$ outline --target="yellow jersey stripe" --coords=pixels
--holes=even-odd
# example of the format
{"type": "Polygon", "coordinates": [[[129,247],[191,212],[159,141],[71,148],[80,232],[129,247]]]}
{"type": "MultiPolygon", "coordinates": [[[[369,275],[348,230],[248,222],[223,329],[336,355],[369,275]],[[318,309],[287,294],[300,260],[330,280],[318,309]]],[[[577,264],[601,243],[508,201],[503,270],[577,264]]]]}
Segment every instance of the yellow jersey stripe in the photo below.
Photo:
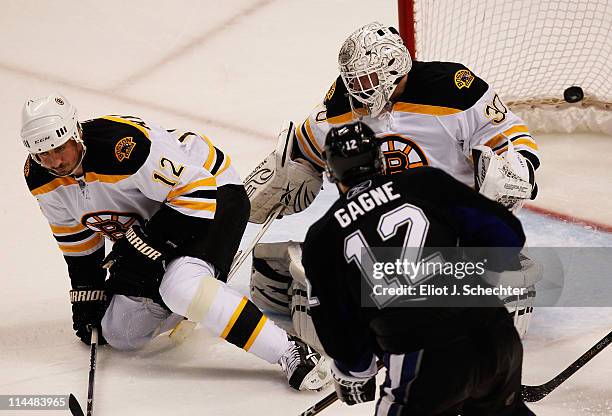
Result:
{"type": "Polygon", "coordinates": [[[81,224],[79,224],[72,226],[57,226],[50,224],[49,224],[53,234],[69,234],[78,232],[83,230],[87,227],[81,224]]]}
{"type": "Polygon", "coordinates": [[[247,298],[243,296],[243,297],[239,304],[236,308],[227,325],[224,330],[221,334],[220,337],[224,339],[225,339],[231,330],[241,313],[247,303],[247,298]]]}
{"type": "Polygon", "coordinates": [[[344,124],[349,122],[353,120],[354,116],[352,112],[349,112],[344,114],[326,119],[327,124],[344,124]]]}
{"type": "Polygon", "coordinates": [[[301,129],[296,129],[295,132],[298,139],[298,141],[301,145],[301,149],[310,157],[311,161],[315,163],[321,167],[324,167],[324,163],[321,158],[320,158],[311,151],[307,143],[300,130],[301,129]]]}
{"type": "Polygon", "coordinates": [[[437,116],[442,116],[456,114],[462,112],[461,110],[447,107],[427,105],[422,104],[404,103],[400,103],[393,104],[393,111],[414,113],[430,115],[437,116]]]}
{"type": "Polygon", "coordinates": [[[243,348],[246,351],[248,351],[261,331],[267,320],[267,317],[263,314],[256,327],[253,331],[251,335],[246,343],[243,348]]]}
{"type": "Polygon", "coordinates": [[[203,167],[209,171],[213,165],[216,153],[214,146],[209,138],[203,134],[200,134],[200,135],[208,145],[209,151],[207,159],[204,164],[203,167]]]}
{"type": "Polygon", "coordinates": [[[496,147],[497,146],[506,140],[506,137],[502,134],[498,134],[485,143],[484,145],[489,147],[492,148],[496,147]]]}
{"type": "Polygon", "coordinates": [[[516,133],[528,133],[529,135],[529,130],[527,126],[525,125],[516,125],[503,132],[504,135],[509,136],[516,133]]]}
{"type": "Polygon", "coordinates": [[[41,195],[52,191],[61,186],[77,185],[77,181],[70,177],[61,177],[54,179],[46,184],[34,189],[30,192],[35,196],[37,195],[41,195]]]}
{"type": "Polygon", "coordinates": [[[137,129],[143,133],[148,139],[150,139],[148,130],[142,126],[129,120],[120,117],[110,116],[104,116],[103,119],[106,119],[112,121],[129,125],[137,129]]]}
{"type": "Polygon", "coordinates": [[[110,175],[98,174],[94,172],[85,172],[85,182],[94,182],[96,181],[106,183],[115,183],[130,177],[130,175],[110,175]]]}
{"type": "Polygon", "coordinates": [[[202,211],[209,211],[214,213],[216,209],[216,202],[210,202],[190,201],[178,199],[173,199],[175,200],[170,201],[169,204],[193,210],[202,211]]]}
{"type": "Polygon", "coordinates": [[[535,150],[539,149],[537,144],[531,139],[525,138],[521,138],[511,142],[516,146],[520,145],[524,145],[531,148],[535,150]]]}
{"type": "Polygon", "coordinates": [[[94,234],[94,237],[90,240],[83,243],[74,245],[70,245],[58,244],[61,251],[65,253],[71,253],[84,252],[91,249],[95,247],[101,243],[103,243],[102,237],[98,234],[94,234]]]}
{"type": "Polygon", "coordinates": [[[309,141],[314,147],[322,156],[323,153],[321,147],[320,147],[315,139],[315,136],[310,125],[310,118],[308,118],[305,123],[305,125],[307,132],[308,137],[307,138],[309,141]]]}
{"type": "Polygon", "coordinates": [[[176,197],[186,193],[191,190],[198,187],[216,187],[216,181],[215,177],[210,177],[208,178],[200,179],[190,183],[182,187],[178,188],[174,190],[169,193],[166,199],[169,200],[176,197]]]}

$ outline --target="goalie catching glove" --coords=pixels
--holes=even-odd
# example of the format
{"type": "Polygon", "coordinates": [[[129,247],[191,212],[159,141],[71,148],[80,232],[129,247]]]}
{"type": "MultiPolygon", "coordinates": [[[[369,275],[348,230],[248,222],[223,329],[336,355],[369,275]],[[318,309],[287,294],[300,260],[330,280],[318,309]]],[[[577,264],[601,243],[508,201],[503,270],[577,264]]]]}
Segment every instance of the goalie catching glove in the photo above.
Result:
{"type": "Polygon", "coordinates": [[[508,149],[503,156],[498,155],[488,146],[475,146],[472,151],[475,173],[475,189],[485,196],[500,203],[514,212],[519,211],[525,200],[534,198],[535,180],[534,169],[530,161],[514,150],[512,142],[508,141],[508,149]]]}
{"type": "Polygon", "coordinates": [[[291,156],[294,141],[295,129],[294,123],[290,122],[288,126],[284,127],[279,135],[276,149],[248,175],[244,182],[245,188],[251,204],[250,222],[260,224],[264,223],[271,212],[281,205],[285,207],[281,214],[288,215],[302,211],[310,205],[322,187],[322,175],[313,168],[309,162],[300,159],[292,160],[291,156]]]}

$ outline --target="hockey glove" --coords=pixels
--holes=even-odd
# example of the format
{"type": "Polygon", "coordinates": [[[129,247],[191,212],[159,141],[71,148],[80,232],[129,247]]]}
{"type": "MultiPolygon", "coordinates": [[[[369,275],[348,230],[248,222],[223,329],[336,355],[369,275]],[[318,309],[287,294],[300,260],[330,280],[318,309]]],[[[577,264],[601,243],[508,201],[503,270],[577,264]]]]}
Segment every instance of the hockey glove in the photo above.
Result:
{"type": "Polygon", "coordinates": [[[103,261],[103,267],[110,269],[109,278],[106,283],[106,288],[109,293],[149,298],[163,305],[159,292],[159,286],[165,272],[165,262],[172,247],[168,244],[154,241],[139,225],[134,225],[126,232],[125,237],[115,243],[111,252],[103,261]]]}
{"type": "Polygon", "coordinates": [[[89,345],[91,340],[91,329],[96,326],[99,330],[99,334],[98,344],[103,345],[107,343],[102,335],[100,330],[102,318],[108,305],[104,290],[100,289],[86,288],[76,288],[69,292],[72,305],[72,312],[73,328],[83,343],[89,345]]]}
{"type": "MultiPolygon", "coordinates": [[[[338,368],[335,360],[331,365],[331,373],[334,381],[334,385],[338,399],[350,406],[355,404],[373,401],[375,397],[376,384],[375,379],[376,371],[373,375],[368,371],[359,373],[365,377],[358,377],[354,375],[350,375],[346,374],[338,368]]],[[[375,364],[373,369],[376,369],[375,364]]]]}

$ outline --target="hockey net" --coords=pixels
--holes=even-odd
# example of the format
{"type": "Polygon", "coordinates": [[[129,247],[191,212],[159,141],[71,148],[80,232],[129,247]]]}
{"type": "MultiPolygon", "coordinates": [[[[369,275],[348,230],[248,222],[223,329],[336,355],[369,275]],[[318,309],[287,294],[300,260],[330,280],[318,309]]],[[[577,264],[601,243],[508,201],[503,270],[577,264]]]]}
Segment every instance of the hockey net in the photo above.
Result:
{"type": "Polygon", "coordinates": [[[422,61],[452,61],[464,64],[491,85],[508,105],[528,123],[532,131],[551,132],[591,131],[612,134],[612,0],[462,0],[399,0],[399,17],[401,33],[413,56],[422,61]],[[564,92],[571,86],[580,86],[585,98],[575,103],[569,103],[564,98],[564,92]]]}

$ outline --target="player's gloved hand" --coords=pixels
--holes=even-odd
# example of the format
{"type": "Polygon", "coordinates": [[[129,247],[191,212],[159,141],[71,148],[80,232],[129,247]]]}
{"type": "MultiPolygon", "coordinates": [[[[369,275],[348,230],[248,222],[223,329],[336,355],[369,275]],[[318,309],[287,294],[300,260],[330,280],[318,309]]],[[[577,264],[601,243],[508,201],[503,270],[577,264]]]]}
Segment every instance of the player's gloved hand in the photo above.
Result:
{"type": "Polygon", "coordinates": [[[109,293],[150,298],[160,303],[159,286],[165,272],[165,262],[172,248],[169,244],[156,241],[147,234],[146,230],[137,225],[133,225],[126,233],[124,237],[115,243],[111,252],[103,261],[103,267],[108,268],[110,272],[109,278],[106,283],[106,288],[109,293]]]}
{"type": "Polygon", "coordinates": [[[101,326],[100,324],[108,305],[104,289],[95,289],[90,287],[82,288],[77,287],[69,292],[72,305],[72,310],[73,328],[83,343],[89,345],[91,340],[91,329],[96,326],[99,330],[98,344],[103,346],[106,342],[100,331],[101,326]]]}
{"type": "Polygon", "coordinates": [[[373,362],[374,366],[367,370],[356,374],[351,372],[351,376],[338,368],[336,361],[331,364],[331,373],[334,381],[334,385],[338,398],[343,402],[350,406],[351,405],[372,401],[375,399],[375,392],[376,386],[375,377],[377,370],[375,362],[373,362]]]}

